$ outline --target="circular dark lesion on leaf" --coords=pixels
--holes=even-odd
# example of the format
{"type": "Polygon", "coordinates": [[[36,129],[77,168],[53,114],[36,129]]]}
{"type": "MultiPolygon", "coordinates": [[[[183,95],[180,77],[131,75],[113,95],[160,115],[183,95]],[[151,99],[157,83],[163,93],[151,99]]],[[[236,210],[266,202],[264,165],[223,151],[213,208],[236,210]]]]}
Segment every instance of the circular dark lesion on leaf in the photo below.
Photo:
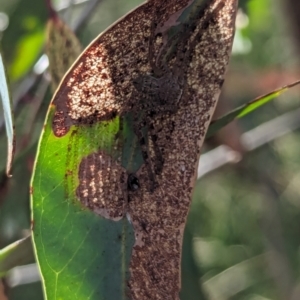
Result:
{"type": "Polygon", "coordinates": [[[70,127],[65,124],[67,124],[66,120],[66,116],[64,112],[63,111],[59,111],[57,110],[54,115],[52,124],[52,128],[55,135],[55,136],[60,137],[61,137],[67,134],[69,130],[70,127]]]}

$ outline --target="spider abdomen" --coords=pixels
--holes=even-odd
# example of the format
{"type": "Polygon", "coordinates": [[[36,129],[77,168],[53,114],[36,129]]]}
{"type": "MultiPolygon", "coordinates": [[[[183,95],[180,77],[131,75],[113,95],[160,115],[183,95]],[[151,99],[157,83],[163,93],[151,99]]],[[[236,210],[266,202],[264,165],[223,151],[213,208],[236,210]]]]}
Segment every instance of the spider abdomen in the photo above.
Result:
{"type": "Polygon", "coordinates": [[[179,84],[176,77],[174,77],[172,73],[169,73],[159,79],[160,83],[159,86],[160,84],[158,95],[157,95],[161,104],[173,105],[177,105],[182,95],[182,88],[179,84]]]}
{"type": "Polygon", "coordinates": [[[173,105],[177,105],[182,95],[182,89],[178,82],[177,78],[170,72],[165,74],[161,77],[157,78],[151,75],[144,75],[135,79],[134,79],[133,83],[136,89],[140,92],[153,98],[152,100],[155,104],[168,105],[168,106],[173,105]]]}
{"type": "Polygon", "coordinates": [[[154,77],[150,75],[144,75],[135,79],[134,79],[133,83],[135,87],[138,91],[150,96],[157,96],[158,92],[159,94],[160,86],[159,79],[154,77]]]}

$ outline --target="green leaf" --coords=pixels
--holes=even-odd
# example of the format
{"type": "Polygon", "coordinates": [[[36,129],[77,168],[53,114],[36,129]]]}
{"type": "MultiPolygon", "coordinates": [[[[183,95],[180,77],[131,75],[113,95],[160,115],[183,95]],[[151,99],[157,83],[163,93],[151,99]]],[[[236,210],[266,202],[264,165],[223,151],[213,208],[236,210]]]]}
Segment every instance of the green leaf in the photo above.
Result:
{"type": "Polygon", "coordinates": [[[83,206],[78,200],[75,189],[79,182],[78,176],[80,161],[90,153],[100,148],[105,149],[111,149],[115,140],[115,136],[119,128],[120,119],[116,118],[112,121],[95,124],[95,126],[74,128],[64,137],[58,138],[53,134],[51,123],[53,116],[53,107],[50,111],[39,148],[39,153],[35,170],[35,175],[32,182],[32,202],[34,243],[37,258],[44,280],[47,299],[126,299],[126,282],[128,278],[129,261],[132,247],[134,242],[134,236],[131,224],[126,218],[116,221],[106,219],[97,215],[83,206]],[[69,153],[66,149],[72,149],[69,153]]]}
{"type": "Polygon", "coordinates": [[[198,266],[194,256],[195,256],[194,249],[194,237],[190,227],[188,224],[185,229],[184,237],[183,242],[182,257],[181,266],[182,284],[182,288],[180,292],[180,300],[206,300],[205,294],[199,281],[202,274],[200,274],[198,266]]]}
{"type": "MultiPolygon", "coordinates": [[[[31,149],[36,147],[39,139],[41,130],[43,126],[45,115],[47,111],[46,105],[42,105],[43,102],[48,104],[52,100],[48,98],[51,96],[47,93],[48,87],[48,82],[49,81],[42,79],[37,87],[36,93],[36,97],[32,97],[31,101],[26,101],[25,105],[22,106],[22,109],[17,110],[14,115],[14,122],[15,138],[18,144],[23,146],[21,147],[17,147],[14,156],[14,176],[18,176],[16,170],[18,167],[17,165],[20,163],[24,165],[26,160],[25,156],[26,156],[31,149]],[[19,162],[20,158],[23,161],[19,162]]],[[[0,135],[0,153],[5,153],[6,149],[5,135],[0,135]]],[[[1,160],[0,163],[0,172],[3,172],[5,169],[5,162],[1,160]]],[[[29,186],[29,177],[28,182],[27,186],[29,186]]]]}
{"type": "Polygon", "coordinates": [[[32,250],[31,237],[29,236],[25,238],[24,238],[13,243],[1,250],[0,251],[0,277],[4,277],[9,270],[19,265],[25,264],[31,261],[33,256],[32,254],[32,250]]]}
{"type": "Polygon", "coordinates": [[[10,80],[15,81],[19,79],[28,72],[30,68],[36,60],[42,49],[44,38],[44,29],[48,16],[47,8],[44,1],[36,0],[27,0],[25,6],[23,1],[14,1],[13,9],[8,11],[9,17],[9,25],[4,34],[2,39],[3,55],[7,64],[7,68],[10,80]]]}
{"type": "Polygon", "coordinates": [[[231,122],[235,119],[241,118],[269,102],[296,85],[300,84],[300,80],[292,83],[257,98],[237,108],[221,117],[217,119],[212,121],[210,125],[207,133],[205,138],[209,138],[215,134],[219,130],[231,122]]]}
{"type": "Polygon", "coordinates": [[[6,172],[7,176],[11,176],[10,174],[12,163],[13,158],[15,150],[15,135],[13,123],[12,113],[11,100],[8,87],[5,70],[1,53],[0,54],[0,92],[2,103],[4,115],[5,125],[7,135],[8,145],[8,152],[7,159],[6,172]]]}
{"type": "Polygon", "coordinates": [[[26,73],[33,64],[40,53],[44,42],[44,31],[42,27],[41,29],[34,32],[23,37],[18,41],[17,47],[15,51],[15,56],[14,60],[11,65],[9,71],[10,76],[13,81],[17,80],[21,77],[26,74],[26,73]],[[24,53],[26,54],[25,59],[24,58],[24,53]]]}

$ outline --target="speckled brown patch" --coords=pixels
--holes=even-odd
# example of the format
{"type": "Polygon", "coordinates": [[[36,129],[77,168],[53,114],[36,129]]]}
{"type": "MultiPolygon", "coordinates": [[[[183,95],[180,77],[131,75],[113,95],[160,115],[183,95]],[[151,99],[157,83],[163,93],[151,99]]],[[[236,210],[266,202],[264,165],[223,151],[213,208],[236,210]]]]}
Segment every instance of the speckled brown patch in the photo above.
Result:
{"type": "Polygon", "coordinates": [[[134,89],[132,82],[132,78],[139,72],[149,72],[150,68],[147,64],[151,19],[154,6],[149,3],[138,8],[97,38],[85,51],[77,61],[73,67],[71,72],[67,74],[54,98],[53,103],[56,107],[56,112],[53,121],[53,131],[56,136],[62,136],[67,133],[71,125],[89,123],[89,118],[95,121],[112,119],[117,114],[130,110],[129,102],[134,103],[134,99],[129,99],[134,89]]]}
{"type": "MultiPolygon", "coordinates": [[[[163,150],[164,163],[162,173],[158,177],[158,187],[152,194],[147,187],[148,176],[145,166],[137,174],[141,189],[129,192],[130,202],[129,201],[130,215],[136,232],[136,242],[132,256],[131,265],[131,277],[129,285],[133,294],[132,299],[160,299],[169,300],[179,299],[180,283],[180,264],[182,240],[184,227],[190,203],[201,146],[219,94],[229,57],[234,29],[234,14],[237,2],[233,0],[211,1],[202,18],[191,35],[183,39],[187,46],[195,49],[191,52],[187,51],[190,56],[189,66],[187,70],[185,89],[177,112],[173,114],[168,114],[153,120],[153,126],[159,128],[157,142],[158,147],[163,150]]],[[[152,150],[151,160],[156,157],[152,150]]],[[[178,49],[185,49],[179,43],[178,49]]],[[[176,57],[181,53],[175,53],[176,57]]]]}
{"type": "Polygon", "coordinates": [[[136,239],[130,264],[130,280],[128,284],[133,300],[169,300],[179,299],[180,281],[180,263],[183,232],[190,203],[202,143],[218,98],[229,56],[234,32],[234,22],[237,0],[226,0],[196,1],[206,4],[204,9],[186,26],[175,35],[176,45],[170,55],[166,55],[168,49],[164,49],[166,33],[172,24],[176,23],[178,12],[194,2],[190,0],[151,0],[129,14],[102,34],[90,45],[65,77],[53,101],[56,111],[53,121],[53,133],[59,137],[67,133],[71,125],[88,124],[113,118],[116,114],[121,116],[130,111],[142,109],[140,96],[133,84],[133,79],[152,71],[149,59],[149,41],[154,20],[156,24],[155,33],[154,48],[154,60],[158,67],[166,57],[169,69],[181,68],[184,73],[183,92],[176,111],[153,115],[149,127],[149,134],[156,136],[149,145],[149,160],[155,165],[157,157],[155,148],[161,151],[163,158],[162,168],[156,175],[158,185],[153,191],[149,191],[149,174],[144,164],[128,181],[123,168],[108,155],[103,152],[93,153],[83,159],[80,165],[79,176],[80,185],[77,189],[77,195],[90,209],[108,212],[106,216],[116,219],[124,215],[124,207],[133,224],[136,239]],[[113,196],[111,202],[101,197],[101,193],[113,196]],[[114,173],[111,181],[107,171],[108,165],[112,166],[109,171],[114,173]],[[127,209],[125,204],[127,195],[129,200],[127,209]],[[97,183],[106,180],[105,186],[97,183]],[[183,52],[186,59],[181,59],[183,52]],[[138,186],[134,185],[137,178],[138,186]],[[123,188],[125,196],[121,194],[123,188]]]}
{"type": "Polygon", "coordinates": [[[101,151],[93,153],[82,159],[80,164],[78,176],[80,180],[80,183],[76,191],[77,196],[82,203],[96,213],[106,218],[116,220],[120,220],[125,214],[127,199],[125,199],[126,195],[125,191],[127,187],[127,175],[124,168],[121,167],[120,164],[115,161],[108,155],[101,151]]]}

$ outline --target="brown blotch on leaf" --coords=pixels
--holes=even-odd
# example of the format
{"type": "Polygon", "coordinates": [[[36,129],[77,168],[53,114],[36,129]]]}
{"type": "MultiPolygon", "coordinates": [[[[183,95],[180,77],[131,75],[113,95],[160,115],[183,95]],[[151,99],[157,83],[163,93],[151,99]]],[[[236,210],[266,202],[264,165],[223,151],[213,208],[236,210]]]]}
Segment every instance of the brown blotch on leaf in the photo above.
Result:
{"type": "Polygon", "coordinates": [[[78,176],[79,178],[79,186],[77,187],[76,194],[82,204],[96,213],[106,218],[112,219],[117,221],[124,217],[127,200],[126,193],[127,175],[124,168],[122,167],[108,155],[101,151],[93,153],[83,158],[80,163],[78,176]]]}
{"type": "Polygon", "coordinates": [[[29,191],[30,195],[33,195],[33,190],[34,192],[33,186],[30,186],[29,191]]]}
{"type": "MultiPolygon", "coordinates": [[[[132,299],[179,299],[180,283],[180,267],[183,232],[191,199],[192,188],[194,184],[201,147],[206,131],[216,104],[228,62],[234,31],[234,20],[237,1],[233,0],[217,0],[209,2],[201,19],[196,21],[190,33],[187,29],[188,36],[180,39],[176,48],[190,56],[186,65],[182,67],[182,71],[186,72],[184,92],[179,104],[178,112],[154,117],[152,125],[157,133],[155,139],[158,148],[163,150],[163,156],[164,160],[162,172],[157,177],[158,186],[153,193],[149,193],[147,171],[144,165],[138,173],[140,189],[129,193],[130,200],[129,211],[136,234],[136,241],[131,261],[131,278],[129,282],[129,287],[133,294],[132,299]]],[[[180,3],[182,9],[189,1],[169,1],[164,4],[168,13],[161,18],[166,21],[172,16],[172,3],[180,3]]],[[[154,148],[149,148],[150,159],[154,164],[156,159],[154,148]]],[[[175,63],[175,58],[181,56],[176,50],[170,63],[175,63]]],[[[160,20],[159,25],[164,23],[160,20]]]]}
{"type": "Polygon", "coordinates": [[[54,118],[53,117],[52,127],[54,132],[57,137],[61,137],[65,135],[69,130],[70,126],[67,126],[65,118],[65,115],[63,111],[55,111],[54,118]]]}

